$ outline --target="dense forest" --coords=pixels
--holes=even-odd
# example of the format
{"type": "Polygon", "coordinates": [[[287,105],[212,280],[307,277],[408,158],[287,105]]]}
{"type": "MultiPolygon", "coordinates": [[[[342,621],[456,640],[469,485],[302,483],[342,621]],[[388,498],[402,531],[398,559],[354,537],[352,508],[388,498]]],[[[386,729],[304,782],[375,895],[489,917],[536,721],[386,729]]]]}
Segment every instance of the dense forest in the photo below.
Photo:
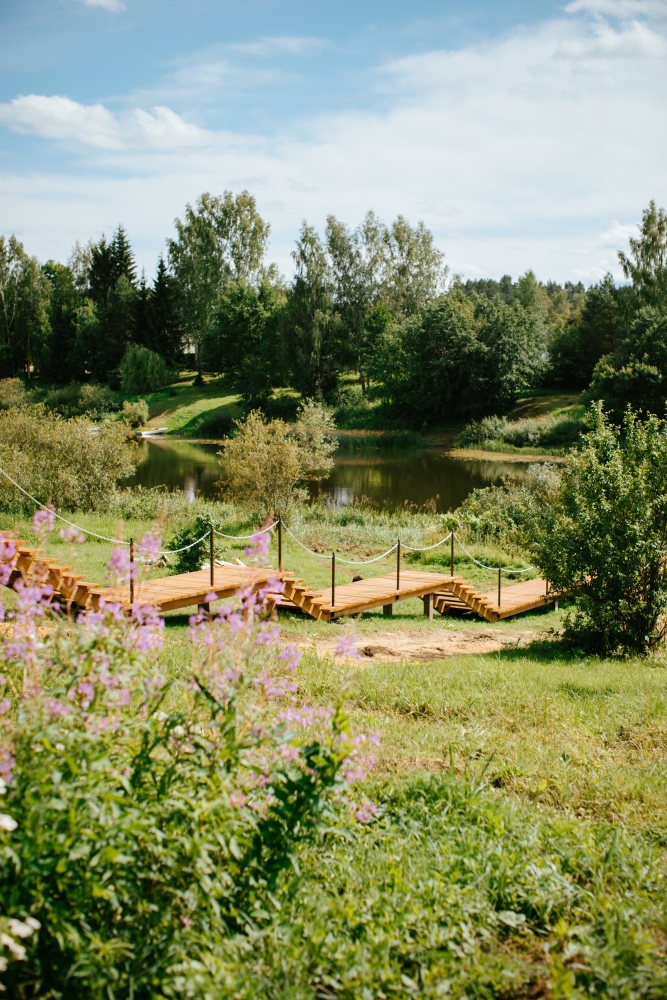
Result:
{"type": "Polygon", "coordinates": [[[270,227],[261,217],[249,192],[220,197],[204,194],[177,221],[151,284],[138,271],[128,234],[121,225],[111,237],[76,245],[67,263],[37,262],[14,236],[0,238],[0,378],[17,377],[46,388],[88,382],[136,393],[161,387],[181,368],[223,375],[247,406],[267,408],[277,388],[291,387],[307,398],[363,405],[380,399],[385,413],[419,425],[506,413],[521,390],[542,385],[586,389],[587,399],[600,399],[619,418],[627,405],[663,415],[667,396],[667,214],[652,202],[643,214],[639,235],[619,257],[627,283],[617,285],[609,274],[597,285],[541,283],[530,270],[518,279],[464,281],[450,273],[425,224],[412,225],[401,216],[388,226],[370,211],[355,230],[330,215],[323,236],[304,221],[293,253],[294,275],[288,283],[266,259],[270,227]]]}

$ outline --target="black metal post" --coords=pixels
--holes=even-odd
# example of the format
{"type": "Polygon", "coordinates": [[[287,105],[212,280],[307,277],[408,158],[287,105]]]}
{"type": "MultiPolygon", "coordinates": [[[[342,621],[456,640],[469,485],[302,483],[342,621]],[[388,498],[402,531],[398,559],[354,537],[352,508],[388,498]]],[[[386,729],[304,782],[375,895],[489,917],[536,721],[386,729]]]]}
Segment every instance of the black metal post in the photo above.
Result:
{"type": "Polygon", "coordinates": [[[450,561],[450,574],[453,578],[454,574],[454,569],[455,547],[455,533],[452,529],[450,539],[451,544],[450,561]]]}
{"type": "Polygon", "coordinates": [[[397,542],[397,559],[396,582],[397,596],[400,589],[400,569],[401,547],[400,537],[397,542]]]}
{"type": "Polygon", "coordinates": [[[279,572],[283,570],[282,543],[282,518],[283,517],[279,516],[278,521],[278,566],[279,572]]]}
{"type": "Polygon", "coordinates": [[[134,541],[132,537],[130,540],[130,604],[132,605],[134,602],[134,569],[135,565],[134,558],[134,541]]]}
{"type": "Polygon", "coordinates": [[[336,573],[336,561],[335,552],[332,552],[331,580],[331,604],[332,610],[335,605],[335,595],[336,573]]]}
{"type": "Polygon", "coordinates": [[[214,556],[214,529],[212,524],[210,528],[210,580],[211,590],[213,590],[215,579],[214,556]]]}
{"type": "Polygon", "coordinates": [[[501,603],[501,586],[502,568],[498,566],[498,606],[500,609],[501,603]]]}

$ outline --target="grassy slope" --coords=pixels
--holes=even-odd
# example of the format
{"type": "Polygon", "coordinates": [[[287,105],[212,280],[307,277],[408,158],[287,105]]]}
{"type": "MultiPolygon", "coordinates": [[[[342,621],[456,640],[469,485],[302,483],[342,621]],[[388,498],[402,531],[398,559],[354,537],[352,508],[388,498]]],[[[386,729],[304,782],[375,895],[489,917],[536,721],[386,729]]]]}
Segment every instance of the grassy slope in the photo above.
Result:
{"type": "Polygon", "coordinates": [[[192,379],[174,384],[168,388],[143,396],[149,407],[149,428],[156,428],[166,426],[170,434],[185,436],[196,436],[199,426],[204,418],[218,412],[228,414],[234,418],[241,417],[241,411],[238,405],[238,395],[219,385],[217,381],[207,381],[203,387],[194,387],[192,379]]]}
{"type": "MultiPolygon", "coordinates": [[[[416,628],[435,636],[524,630],[533,643],[487,656],[458,656],[433,662],[365,660],[357,663],[306,653],[298,670],[299,698],[329,706],[343,694],[355,728],[381,734],[375,778],[367,793],[380,804],[380,821],[366,829],[349,828],[302,852],[303,880],[283,905],[282,915],[247,968],[259,981],[257,996],[312,998],[312,981],[330,983],[320,996],[417,995],[471,997],[575,997],[587,995],[626,997],[662,996],[659,981],[667,923],[666,865],[667,823],[667,661],[662,657],[619,663],[569,655],[554,638],[564,611],[532,614],[492,626],[469,619],[424,619],[419,601],[401,603],[390,621],[377,612],[333,625],[281,614],[283,638],[300,640],[353,633],[361,642],[373,637],[391,648],[393,634],[416,628]]],[[[384,543],[395,527],[378,517],[367,525],[301,521],[298,533],[320,549],[336,540],[352,556],[364,557],[384,543]]],[[[187,612],[167,615],[166,642],[160,659],[169,674],[188,670],[187,612]]],[[[286,565],[316,585],[328,583],[329,566],[286,542],[286,565]]],[[[110,546],[89,540],[73,553],[77,569],[101,581],[110,546]]],[[[493,576],[460,559],[455,568],[480,585],[492,585],[493,576]]],[[[79,515],[76,520],[103,534],[114,534],[110,518],[79,515]]],[[[415,564],[436,568],[447,565],[448,553],[437,549],[415,564]]],[[[150,525],[136,521],[124,525],[125,536],[140,536],[150,525]]],[[[52,537],[49,552],[67,560],[67,545],[52,537]]],[[[223,556],[243,555],[241,542],[226,546],[223,556]]],[[[393,558],[366,570],[367,575],[393,567],[393,558]]],[[[472,550],[493,564],[497,551],[472,550]]],[[[249,527],[237,519],[228,526],[237,533],[249,527]]],[[[424,543],[435,538],[421,522],[424,543]]],[[[341,569],[341,582],[354,571],[341,569]]]]}

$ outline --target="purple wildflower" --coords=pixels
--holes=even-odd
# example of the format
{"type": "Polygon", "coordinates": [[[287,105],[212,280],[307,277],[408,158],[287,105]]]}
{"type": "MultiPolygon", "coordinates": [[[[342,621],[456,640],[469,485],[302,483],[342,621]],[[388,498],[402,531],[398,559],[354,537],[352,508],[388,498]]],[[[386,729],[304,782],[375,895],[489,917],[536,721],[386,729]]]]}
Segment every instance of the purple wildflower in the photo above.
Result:
{"type": "Polygon", "coordinates": [[[355,810],[355,817],[359,823],[369,823],[377,814],[377,807],[375,803],[369,802],[368,801],[362,803],[360,807],[355,810]]]}
{"type": "Polygon", "coordinates": [[[66,542],[80,544],[84,543],[85,539],[83,534],[76,526],[72,525],[65,528],[61,528],[59,532],[60,537],[66,542]]]}
{"type": "Polygon", "coordinates": [[[295,644],[291,643],[283,648],[278,654],[278,660],[284,662],[288,669],[292,672],[297,668],[302,657],[302,652],[298,650],[295,644]]]}
{"type": "Polygon", "coordinates": [[[131,578],[136,578],[136,564],[131,562],[128,550],[116,546],[113,550],[107,566],[107,568],[115,585],[121,585],[129,582],[131,578]]]}
{"type": "Polygon", "coordinates": [[[244,554],[250,558],[250,561],[259,566],[264,565],[268,562],[268,553],[270,542],[270,537],[269,533],[260,531],[252,535],[250,541],[251,544],[244,549],[244,554]]]}
{"type": "Polygon", "coordinates": [[[162,537],[158,535],[148,534],[142,537],[137,548],[139,553],[146,557],[148,561],[153,561],[157,559],[160,553],[162,542],[162,537]]]}
{"type": "Polygon", "coordinates": [[[335,650],[335,655],[351,657],[356,659],[360,659],[360,655],[354,638],[352,635],[348,635],[341,638],[338,643],[335,650]]]}
{"type": "Polygon", "coordinates": [[[43,533],[54,529],[54,511],[50,508],[37,510],[34,515],[32,525],[32,530],[35,534],[39,535],[43,533]]]}
{"type": "Polygon", "coordinates": [[[13,540],[4,537],[0,537],[0,585],[7,585],[11,575],[13,567],[13,562],[16,555],[16,546],[13,540]]]}

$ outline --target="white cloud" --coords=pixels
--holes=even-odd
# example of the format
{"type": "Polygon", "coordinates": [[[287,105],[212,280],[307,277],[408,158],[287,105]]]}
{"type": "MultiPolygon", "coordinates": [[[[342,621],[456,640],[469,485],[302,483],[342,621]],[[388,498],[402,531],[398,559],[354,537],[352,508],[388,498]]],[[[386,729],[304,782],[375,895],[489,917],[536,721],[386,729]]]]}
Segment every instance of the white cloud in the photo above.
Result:
{"type": "Polygon", "coordinates": [[[119,0],[79,0],[86,6],[102,8],[113,12],[117,12],[125,9],[125,4],[119,0]]]}
{"type": "Polygon", "coordinates": [[[101,104],[83,105],[63,96],[26,95],[0,105],[0,122],[15,131],[44,138],[78,143],[106,150],[120,150],[134,148],[144,148],[158,150],[175,150],[187,147],[201,147],[217,140],[215,134],[188,123],[167,107],[158,106],[149,111],[137,109],[120,120],[101,104]]]}
{"type": "Polygon", "coordinates": [[[667,0],[574,0],[565,7],[567,13],[579,13],[584,12],[591,13],[597,16],[609,16],[622,19],[634,18],[642,16],[655,17],[667,17],[667,0]]]}
{"type": "Polygon", "coordinates": [[[256,42],[235,44],[229,47],[235,51],[258,56],[268,56],[277,53],[284,53],[292,55],[297,55],[307,52],[319,51],[327,45],[326,41],[313,37],[303,37],[280,36],[276,37],[263,37],[256,42]]]}
{"type": "Polygon", "coordinates": [[[0,122],[15,131],[50,139],[58,139],[83,143],[106,149],[118,149],[122,144],[118,123],[112,114],[101,104],[82,105],[64,96],[33,95],[15,97],[10,103],[0,104],[0,122]]]}
{"type": "Polygon", "coordinates": [[[299,125],[298,138],[289,133],[273,138],[214,132],[190,124],[164,105],[115,115],[100,105],[84,106],[65,98],[31,97],[0,105],[0,121],[21,132],[79,141],[89,147],[75,178],[41,172],[0,176],[0,212],[5,230],[14,228],[35,254],[65,258],[71,243],[125,222],[149,273],[177,214],[203,191],[250,188],[273,229],[272,255],[288,273],[292,241],[304,216],[321,228],[329,211],[354,225],[369,207],[388,219],[401,212],[414,221],[421,218],[433,229],[453,268],[471,276],[521,273],[532,266],[541,278],[597,280],[609,269],[621,277],[614,250],[624,248],[633,223],[652,196],[664,205],[667,134],[658,124],[667,118],[667,64],[664,34],[654,25],[623,23],[616,26],[571,16],[455,51],[435,51],[399,60],[377,70],[372,83],[383,91],[384,110],[321,115],[299,125]],[[67,112],[54,124],[55,107],[67,112]]]}

